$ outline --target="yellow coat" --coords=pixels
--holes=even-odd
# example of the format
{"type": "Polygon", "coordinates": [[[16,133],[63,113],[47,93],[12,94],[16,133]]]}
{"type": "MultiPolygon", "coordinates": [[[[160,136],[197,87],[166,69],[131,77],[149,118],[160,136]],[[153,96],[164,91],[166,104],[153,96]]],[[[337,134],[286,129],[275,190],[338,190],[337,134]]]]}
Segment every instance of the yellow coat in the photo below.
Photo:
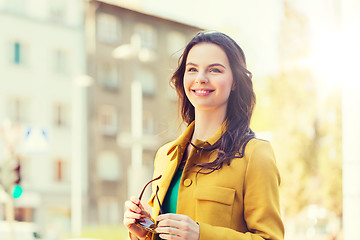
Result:
{"type": "MultiPolygon", "coordinates": [[[[181,179],[178,194],[177,213],[187,215],[200,225],[200,240],[229,240],[284,239],[284,228],[280,213],[279,200],[279,193],[280,177],[275,161],[275,157],[270,144],[266,141],[252,139],[246,146],[244,158],[234,158],[230,165],[224,164],[220,170],[207,175],[203,174],[196,174],[198,168],[189,169],[189,165],[193,162],[208,162],[216,159],[216,154],[207,152],[200,154],[194,147],[190,154],[181,179]]],[[[152,187],[154,194],[157,184],[159,187],[158,197],[163,201],[173,176],[182,158],[185,149],[194,129],[194,121],[178,139],[163,146],[157,152],[154,165],[154,178],[163,175],[161,179],[154,182],[152,187]]],[[[196,140],[194,144],[199,147],[214,144],[220,137],[225,128],[225,122],[214,136],[205,141],[196,140]]],[[[159,206],[153,194],[149,202],[153,209],[154,219],[159,213],[159,206]]]]}

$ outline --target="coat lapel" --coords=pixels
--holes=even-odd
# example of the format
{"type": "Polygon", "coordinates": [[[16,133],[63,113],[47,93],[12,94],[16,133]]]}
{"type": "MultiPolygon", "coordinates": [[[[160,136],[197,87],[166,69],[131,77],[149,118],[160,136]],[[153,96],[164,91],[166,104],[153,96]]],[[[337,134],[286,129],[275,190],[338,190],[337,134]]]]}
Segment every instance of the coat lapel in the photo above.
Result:
{"type": "MultiPolygon", "coordinates": [[[[155,193],[157,184],[159,188],[158,196],[161,203],[162,204],[167,192],[170,185],[172,179],[181,161],[184,151],[187,146],[188,141],[189,141],[194,129],[194,122],[189,124],[189,125],[178,139],[175,140],[168,150],[164,154],[160,154],[156,157],[164,159],[156,159],[158,165],[160,162],[162,166],[155,166],[156,167],[163,167],[163,169],[159,171],[155,169],[156,175],[163,175],[159,181],[153,183],[153,194],[156,194],[155,193]]],[[[153,204],[153,216],[155,217],[160,213],[160,208],[157,200],[155,195],[153,195],[151,201],[153,204]]]]}

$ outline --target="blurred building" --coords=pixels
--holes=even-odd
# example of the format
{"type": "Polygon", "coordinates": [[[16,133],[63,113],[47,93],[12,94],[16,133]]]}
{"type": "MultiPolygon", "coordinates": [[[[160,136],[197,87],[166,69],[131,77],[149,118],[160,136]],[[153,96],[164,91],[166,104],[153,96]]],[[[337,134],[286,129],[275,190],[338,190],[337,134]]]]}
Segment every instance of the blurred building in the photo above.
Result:
{"type": "MultiPolygon", "coordinates": [[[[86,219],[89,224],[104,223],[118,223],[122,221],[124,201],[128,199],[128,183],[140,179],[150,180],[152,176],[153,161],[157,148],[164,143],[171,140],[176,136],[179,125],[177,109],[177,99],[175,91],[169,86],[169,80],[186,43],[200,28],[145,13],[138,10],[133,10],[102,1],[90,1],[87,11],[86,23],[87,27],[88,74],[96,81],[89,91],[89,138],[89,192],[87,200],[88,209],[86,219]],[[131,163],[131,146],[133,142],[131,134],[131,83],[136,80],[140,82],[142,87],[143,145],[142,160],[145,170],[145,177],[140,175],[144,172],[139,169],[138,174],[128,174],[128,170],[131,163]]],[[[135,189],[136,194],[142,189],[135,189]]]]}
{"type": "MultiPolygon", "coordinates": [[[[62,233],[70,231],[74,194],[74,167],[83,172],[80,187],[82,224],[120,224],[122,219],[124,201],[128,198],[128,179],[134,180],[151,178],[152,166],[156,150],[162,144],[175,138],[178,133],[179,126],[176,93],[168,84],[184,45],[200,28],[142,12],[139,8],[135,10],[103,1],[57,0],[0,0],[0,116],[0,124],[9,121],[21,130],[17,133],[15,146],[16,154],[20,156],[23,194],[20,198],[15,200],[16,220],[36,222],[44,232],[48,229],[62,233]],[[134,142],[131,135],[131,83],[136,80],[142,85],[142,121],[143,125],[142,160],[146,176],[129,175],[128,171],[131,160],[131,147],[134,142]],[[85,79],[93,80],[92,84],[86,88],[82,88],[81,81],[85,79]],[[78,105],[79,101],[85,101],[85,110],[78,105]],[[85,134],[79,130],[79,126],[85,126],[85,134]],[[81,165],[74,165],[75,161],[80,161],[81,165]],[[85,152],[77,146],[84,146],[85,152]],[[78,139],[79,133],[84,135],[78,139]],[[84,141],[81,145],[76,141],[84,141]],[[78,159],[78,155],[85,159],[78,159]]],[[[6,142],[0,137],[0,165],[6,155],[6,142]]],[[[4,219],[3,202],[0,198],[0,220],[4,219]]]]}
{"type": "MultiPolygon", "coordinates": [[[[22,129],[17,133],[16,154],[20,156],[23,194],[20,198],[15,200],[15,214],[17,220],[37,222],[44,230],[50,224],[56,225],[59,231],[68,230],[70,215],[70,168],[72,156],[72,127],[71,121],[73,80],[79,76],[84,75],[86,58],[84,45],[83,10],[83,1],[77,0],[57,0],[51,1],[29,0],[0,0],[0,65],[0,122],[9,121],[22,129]]],[[[0,162],[7,153],[3,137],[0,141],[0,162]]]]}

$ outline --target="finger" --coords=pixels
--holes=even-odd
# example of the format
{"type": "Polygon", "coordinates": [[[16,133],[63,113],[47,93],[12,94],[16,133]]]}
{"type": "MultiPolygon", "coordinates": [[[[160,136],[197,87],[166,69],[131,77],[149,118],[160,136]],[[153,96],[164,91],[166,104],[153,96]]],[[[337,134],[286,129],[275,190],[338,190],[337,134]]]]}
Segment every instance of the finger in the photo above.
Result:
{"type": "Polygon", "coordinates": [[[131,201],[126,201],[125,203],[125,207],[129,210],[133,212],[140,213],[141,213],[141,209],[138,205],[131,201]]]}
{"type": "Polygon", "coordinates": [[[172,227],[187,229],[188,224],[190,224],[194,221],[189,218],[189,217],[185,215],[173,214],[165,214],[163,215],[165,216],[161,215],[155,219],[158,223],[158,226],[167,227],[167,226],[172,227]]]}
{"type": "Polygon", "coordinates": [[[170,219],[176,217],[172,215],[176,215],[171,213],[166,213],[164,214],[160,214],[160,215],[156,217],[156,221],[160,222],[161,221],[165,220],[166,219],[170,219]]]}
{"type": "Polygon", "coordinates": [[[179,236],[181,236],[182,233],[180,229],[172,227],[157,227],[156,230],[157,233],[168,234],[179,236]]]}
{"type": "Polygon", "coordinates": [[[123,222],[125,226],[125,227],[129,229],[134,223],[135,225],[135,221],[137,220],[129,218],[124,218],[123,222]]]}
{"type": "Polygon", "coordinates": [[[185,239],[181,237],[176,235],[168,234],[161,234],[158,236],[162,239],[177,240],[182,240],[185,239]]]}
{"type": "Polygon", "coordinates": [[[156,226],[161,227],[171,227],[178,228],[179,226],[180,221],[175,220],[171,219],[166,219],[156,222],[159,224],[156,226]]]}
{"type": "Polygon", "coordinates": [[[162,214],[156,217],[157,222],[158,221],[161,221],[166,219],[170,219],[180,221],[184,221],[191,218],[188,217],[188,216],[180,214],[166,213],[167,214],[162,214]]]}
{"type": "Polygon", "coordinates": [[[131,202],[136,205],[142,210],[146,210],[145,209],[142,202],[140,201],[138,197],[132,196],[131,195],[130,200],[131,202]]]}
{"type": "Polygon", "coordinates": [[[141,218],[141,214],[130,211],[126,211],[124,214],[124,218],[131,219],[139,219],[141,218]]]}
{"type": "Polygon", "coordinates": [[[146,231],[148,231],[142,228],[141,228],[137,225],[137,221],[139,221],[139,220],[128,218],[124,218],[123,222],[126,228],[130,229],[128,230],[137,231],[139,230],[144,231],[142,230],[146,231]]]}

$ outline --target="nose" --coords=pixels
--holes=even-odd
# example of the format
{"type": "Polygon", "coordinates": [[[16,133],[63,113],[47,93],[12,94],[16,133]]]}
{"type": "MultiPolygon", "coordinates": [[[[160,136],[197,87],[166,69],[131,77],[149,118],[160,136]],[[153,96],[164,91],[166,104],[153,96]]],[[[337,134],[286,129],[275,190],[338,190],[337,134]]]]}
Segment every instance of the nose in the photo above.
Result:
{"type": "Polygon", "coordinates": [[[199,71],[199,72],[196,77],[195,82],[198,84],[203,84],[208,82],[208,79],[204,71],[199,71]]]}

